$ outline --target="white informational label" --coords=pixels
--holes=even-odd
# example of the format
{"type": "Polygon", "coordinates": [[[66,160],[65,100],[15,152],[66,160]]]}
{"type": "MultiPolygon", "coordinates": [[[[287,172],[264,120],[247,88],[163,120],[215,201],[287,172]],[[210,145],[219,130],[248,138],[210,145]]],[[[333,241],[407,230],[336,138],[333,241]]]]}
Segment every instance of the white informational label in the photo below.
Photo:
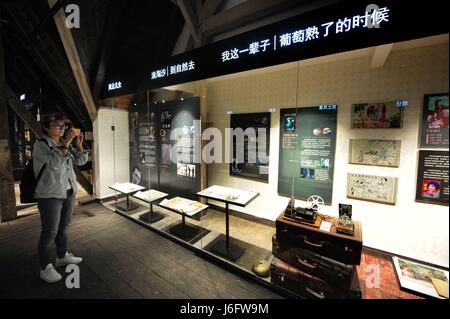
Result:
{"type": "Polygon", "coordinates": [[[320,226],[320,230],[327,232],[330,232],[332,224],[331,222],[323,221],[322,221],[320,226]]]}

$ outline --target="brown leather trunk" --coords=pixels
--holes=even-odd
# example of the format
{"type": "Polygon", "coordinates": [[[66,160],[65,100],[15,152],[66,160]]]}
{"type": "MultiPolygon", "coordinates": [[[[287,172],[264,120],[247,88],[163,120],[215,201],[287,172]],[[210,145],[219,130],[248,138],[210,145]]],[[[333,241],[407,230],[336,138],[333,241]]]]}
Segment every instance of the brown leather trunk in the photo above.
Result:
{"type": "Polygon", "coordinates": [[[355,270],[355,266],[341,263],[307,250],[290,245],[281,245],[274,235],[272,240],[273,248],[272,252],[274,256],[306,273],[322,279],[334,287],[338,287],[341,290],[349,289],[353,277],[353,273],[355,270]]]}
{"type": "Polygon", "coordinates": [[[309,225],[285,219],[283,213],[276,219],[276,237],[280,245],[300,248],[305,249],[345,264],[359,265],[360,263],[362,248],[362,237],[361,226],[359,222],[354,222],[355,226],[355,231],[354,236],[337,233],[336,228],[337,222],[336,218],[329,217],[329,221],[333,224],[329,233],[309,225]]]}
{"type": "Polygon", "coordinates": [[[271,266],[271,282],[283,288],[288,290],[301,298],[312,299],[323,299],[327,298],[332,299],[361,299],[362,294],[361,293],[356,272],[354,272],[351,285],[349,289],[341,289],[331,286],[326,282],[319,278],[306,273],[295,267],[275,257],[272,261],[271,266]]]}

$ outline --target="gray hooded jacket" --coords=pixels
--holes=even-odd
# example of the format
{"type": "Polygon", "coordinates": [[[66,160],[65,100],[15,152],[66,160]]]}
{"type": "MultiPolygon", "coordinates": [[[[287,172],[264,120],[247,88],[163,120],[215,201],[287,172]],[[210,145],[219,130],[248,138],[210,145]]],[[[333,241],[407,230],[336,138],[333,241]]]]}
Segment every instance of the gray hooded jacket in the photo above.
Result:
{"type": "Polygon", "coordinates": [[[67,195],[68,182],[72,187],[75,195],[77,191],[76,175],[73,169],[73,164],[80,166],[85,164],[88,159],[88,151],[80,152],[70,145],[68,153],[64,156],[62,152],[57,146],[53,139],[45,135],[43,137],[48,143],[39,140],[35,142],[33,149],[33,169],[36,178],[43,164],[47,163],[42,175],[36,187],[34,196],[36,199],[43,198],[50,198],[65,199],[67,195]]]}

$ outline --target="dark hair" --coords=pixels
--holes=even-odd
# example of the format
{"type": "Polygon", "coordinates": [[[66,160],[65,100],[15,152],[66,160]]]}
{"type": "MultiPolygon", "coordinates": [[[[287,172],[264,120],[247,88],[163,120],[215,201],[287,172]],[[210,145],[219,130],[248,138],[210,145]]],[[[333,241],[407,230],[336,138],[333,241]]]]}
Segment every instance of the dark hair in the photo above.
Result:
{"type": "Polygon", "coordinates": [[[69,124],[71,123],[67,116],[61,113],[49,113],[44,115],[43,114],[41,121],[41,127],[42,133],[47,134],[50,127],[50,124],[55,121],[64,121],[64,123],[69,124]]]}
{"type": "Polygon", "coordinates": [[[438,182],[436,181],[430,181],[429,183],[428,181],[427,188],[431,185],[433,185],[436,189],[440,189],[440,186],[438,182]]]}

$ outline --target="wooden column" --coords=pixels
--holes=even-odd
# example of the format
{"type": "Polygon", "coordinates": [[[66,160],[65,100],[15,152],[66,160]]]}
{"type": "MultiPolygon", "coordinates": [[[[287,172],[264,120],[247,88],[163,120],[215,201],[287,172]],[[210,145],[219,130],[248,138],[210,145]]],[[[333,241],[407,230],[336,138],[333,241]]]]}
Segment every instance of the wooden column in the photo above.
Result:
{"type": "MultiPolygon", "coordinates": [[[[2,35],[3,31],[1,19],[0,20],[0,222],[5,222],[17,218],[17,212],[15,196],[14,182],[9,141],[9,130],[8,115],[6,95],[5,70],[2,35]]],[[[1,17],[1,6],[0,8],[0,19],[1,17]]]]}

